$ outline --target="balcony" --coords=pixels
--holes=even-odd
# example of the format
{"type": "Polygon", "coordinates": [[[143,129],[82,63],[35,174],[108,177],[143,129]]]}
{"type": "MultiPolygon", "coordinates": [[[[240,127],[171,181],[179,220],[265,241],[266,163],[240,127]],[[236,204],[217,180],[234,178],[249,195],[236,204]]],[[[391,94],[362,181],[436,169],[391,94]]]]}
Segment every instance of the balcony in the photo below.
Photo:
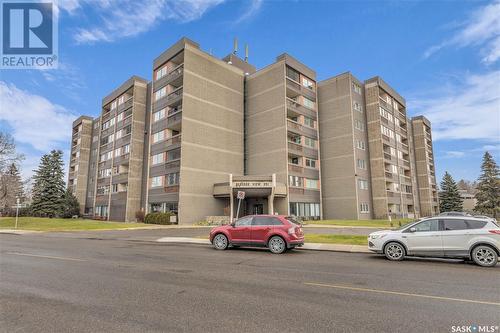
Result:
{"type": "Polygon", "coordinates": [[[154,82],[155,89],[157,89],[167,85],[168,84],[181,77],[182,77],[184,70],[184,64],[179,65],[173,69],[167,74],[154,82]]]}
{"type": "Polygon", "coordinates": [[[175,103],[173,102],[179,101],[181,100],[183,92],[183,88],[182,86],[177,89],[166,96],[161,98],[158,100],[154,102],[154,112],[158,111],[167,106],[167,105],[171,105],[175,103]]]}
{"type": "Polygon", "coordinates": [[[316,129],[305,126],[302,125],[290,119],[287,119],[287,129],[292,132],[295,133],[302,135],[305,135],[311,138],[316,139],[317,139],[317,131],[316,129]]]}
{"type": "Polygon", "coordinates": [[[379,95],[379,100],[380,104],[385,110],[390,111],[392,110],[392,106],[388,103],[387,102],[385,99],[380,96],[379,95]]]}
{"type": "Polygon", "coordinates": [[[317,115],[316,111],[308,108],[289,98],[287,98],[287,106],[288,110],[295,114],[302,115],[306,116],[315,120],[317,119],[317,115]]]}
{"type": "Polygon", "coordinates": [[[121,104],[118,105],[117,109],[117,113],[121,113],[120,112],[129,108],[132,107],[133,101],[133,97],[131,96],[125,101],[121,104]]]}
{"type": "Polygon", "coordinates": [[[298,82],[291,78],[287,76],[286,79],[287,79],[286,84],[287,90],[288,88],[291,93],[291,95],[295,96],[302,95],[314,101],[316,101],[316,95],[315,90],[312,89],[308,87],[306,87],[302,85],[298,82]]]}
{"type": "Polygon", "coordinates": [[[164,186],[163,188],[163,192],[166,193],[175,193],[179,192],[179,185],[175,185],[171,186],[164,186]]]}
{"type": "Polygon", "coordinates": [[[290,164],[289,162],[288,167],[289,174],[295,175],[308,178],[315,179],[319,179],[319,170],[314,168],[305,167],[291,163],[290,164]]]}
{"type": "Polygon", "coordinates": [[[113,161],[113,165],[117,165],[122,163],[130,161],[129,160],[130,154],[128,153],[126,154],[115,157],[113,161]]]}
{"type": "Polygon", "coordinates": [[[303,146],[289,141],[288,144],[288,149],[289,153],[300,156],[305,156],[310,158],[317,159],[318,157],[318,153],[317,149],[312,148],[303,146]]]}

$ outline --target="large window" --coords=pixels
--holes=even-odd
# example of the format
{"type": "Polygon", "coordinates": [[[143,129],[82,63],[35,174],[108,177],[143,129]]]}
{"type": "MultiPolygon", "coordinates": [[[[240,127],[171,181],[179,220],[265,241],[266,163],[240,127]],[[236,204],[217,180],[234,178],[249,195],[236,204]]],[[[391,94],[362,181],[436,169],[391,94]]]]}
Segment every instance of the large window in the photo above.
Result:
{"type": "Polygon", "coordinates": [[[309,126],[307,127],[315,128],[315,123],[313,119],[308,117],[305,117],[304,115],[304,125],[309,126]]]}
{"type": "Polygon", "coordinates": [[[312,203],[294,202],[290,202],[290,215],[293,215],[301,217],[313,219],[317,219],[320,218],[320,204],[318,203],[312,203]]]}
{"type": "Polygon", "coordinates": [[[166,178],[167,180],[167,185],[170,186],[174,186],[179,184],[179,172],[175,172],[177,173],[171,173],[167,174],[166,178]]]}
{"type": "Polygon", "coordinates": [[[289,186],[297,187],[301,187],[303,186],[303,182],[301,177],[297,176],[295,176],[289,175],[289,186]]]}
{"type": "Polygon", "coordinates": [[[359,189],[364,190],[368,190],[368,182],[367,180],[359,179],[358,182],[359,189]]]}
{"type": "Polygon", "coordinates": [[[154,95],[155,97],[155,101],[157,101],[166,95],[167,92],[166,87],[164,87],[156,91],[154,95]]]}
{"type": "Polygon", "coordinates": [[[319,181],[315,179],[311,179],[305,178],[305,188],[314,189],[318,189],[319,187],[319,181]]]}
{"type": "Polygon", "coordinates": [[[303,105],[308,108],[313,109],[315,108],[315,103],[311,100],[307,98],[303,97],[303,105]]]}
{"type": "Polygon", "coordinates": [[[163,177],[161,176],[156,176],[151,178],[151,187],[159,187],[163,185],[163,177]]]}
{"type": "Polygon", "coordinates": [[[304,142],[305,146],[313,148],[317,147],[316,146],[316,140],[313,139],[308,137],[304,137],[304,142]]]}
{"type": "Polygon", "coordinates": [[[305,161],[305,166],[308,167],[312,168],[316,168],[316,160],[312,159],[310,159],[306,158],[305,161]]]}
{"type": "Polygon", "coordinates": [[[160,132],[153,133],[153,143],[156,143],[165,139],[165,131],[161,130],[163,131],[158,131],[160,132]]]}
{"type": "Polygon", "coordinates": [[[152,156],[152,165],[156,165],[164,162],[164,158],[165,154],[164,153],[160,153],[152,156]]]}
{"type": "Polygon", "coordinates": [[[160,110],[161,111],[156,112],[153,114],[153,118],[154,122],[158,121],[164,118],[166,114],[166,109],[164,108],[160,110]]]}

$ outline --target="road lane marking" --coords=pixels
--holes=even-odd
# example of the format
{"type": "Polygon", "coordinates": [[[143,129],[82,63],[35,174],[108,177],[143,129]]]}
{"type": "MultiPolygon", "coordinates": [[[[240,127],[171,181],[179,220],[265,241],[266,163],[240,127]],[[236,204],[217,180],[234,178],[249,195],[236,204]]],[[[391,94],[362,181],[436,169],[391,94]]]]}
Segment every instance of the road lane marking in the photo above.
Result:
{"type": "Polygon", "coordinates": [[[23,256],[36,257],[50,259],[64,260],[75,261],[86,261],[88,260],[83,259],[64,257],[52,256],[48,256],[40,255],[26,253],[14,252],[7,252],[4,254],[16,255],[23,256]]]}
{"type": "Polygon", "coordinates": [[[373,289],[354,287],[342,285],[336,285],[316,283],[309,282],[305,282],[304,285],[333,288],[349,290],[356,291],[378,293],[385,294],[389,294],[403,296],[416,297],[442,300],[471,303],[491,305],[500,306],[500,303],[484,301],[476,300],[465,299],[444,297],[438,296],[418,294],[409,293],[392,291],[384,290],[373,289]]]}

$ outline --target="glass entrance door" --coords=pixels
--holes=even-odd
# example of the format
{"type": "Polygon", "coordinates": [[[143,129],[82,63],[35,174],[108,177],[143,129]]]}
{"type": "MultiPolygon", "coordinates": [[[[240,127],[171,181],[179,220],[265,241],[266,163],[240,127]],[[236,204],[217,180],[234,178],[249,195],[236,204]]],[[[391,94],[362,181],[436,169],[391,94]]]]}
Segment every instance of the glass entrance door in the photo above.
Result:
{"type": "Polygon", "coordinates": [[[263,204],[254,204],[253,207],[253,214],[256,215],[260,215],[264,213],[264,208],[263,204]]]}

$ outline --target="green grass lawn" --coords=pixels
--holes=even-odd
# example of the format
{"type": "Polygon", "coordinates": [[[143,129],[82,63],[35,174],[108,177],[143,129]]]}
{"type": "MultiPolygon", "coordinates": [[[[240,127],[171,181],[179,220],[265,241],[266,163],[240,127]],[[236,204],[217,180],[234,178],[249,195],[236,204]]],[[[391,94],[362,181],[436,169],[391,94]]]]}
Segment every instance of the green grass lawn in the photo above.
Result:
{"type": "Polygon", "coordinates": [[[325,234],[305,234],[305,243],[317,243],[334,244],[357,245],[367,245],[367,236],[355,235],[347,235],[325,234]]]}
{"type": "MultiPolygon", "coordinates": [[[[315,221],[305,221],[305,225],[325,225],[346,226],[372,227],[385,228],[391,228],[391,223],[387,220],[319,220],[315,221]]],[[[413,219],[404,219],[392,219],[392,227],[399,227],[400,223],[403,225],[413,221],[413,219]]]]}
{"type": "MultiPolygon", "coordinates": [[[[26,217],[20,217],[18,223],[18,229],[23,230],[46,231],[63,231],[86,230],[95,230],[118,229],[138,227],[144,227],[151,226],[150,224],[136,223],[112,222],[108,222],[85,219],[69,219],[26,217]]],[[[14,229],[15,223],[15,218],[11,217],[2,217],[0,220],[0,229],[14,229]]]]}

